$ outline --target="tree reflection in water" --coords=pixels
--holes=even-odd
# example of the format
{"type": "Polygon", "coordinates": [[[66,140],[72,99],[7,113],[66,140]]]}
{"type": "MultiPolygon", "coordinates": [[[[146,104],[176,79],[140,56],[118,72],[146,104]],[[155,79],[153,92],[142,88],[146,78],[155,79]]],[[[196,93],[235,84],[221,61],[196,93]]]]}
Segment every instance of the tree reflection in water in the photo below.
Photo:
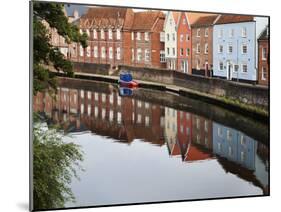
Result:
{"type": "Polygon", "coordinates": [[[62,208],[66,202],[70,201],[75,202],[75,199],[71,189],[69,186],[74,175],[77,179],[77,168],[83,170],[80,163],[83,159],[83,154],[79,145],[72,143],[66,143],[62,141],[63,134],[57,129],[53,127],[49,127],[38,120],[34,122],[33,133],[33,184],[34,188],[33,193],[34,210],[43,209],[62,208]]]}

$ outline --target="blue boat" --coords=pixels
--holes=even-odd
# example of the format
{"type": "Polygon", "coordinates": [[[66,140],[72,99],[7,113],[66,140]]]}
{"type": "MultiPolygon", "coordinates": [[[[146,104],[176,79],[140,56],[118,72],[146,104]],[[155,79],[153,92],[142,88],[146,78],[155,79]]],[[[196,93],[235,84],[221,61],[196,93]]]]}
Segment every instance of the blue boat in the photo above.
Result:
{"type": "Polygon", "coordinates": [[[120,85],[124,87],[124,86],[129,87],[137,87],[138,85],[138,83],[137,82],[133,80],[132,74],[131,74],[127,72],[121,72],[120,74],[119,81],[120,85]]]}

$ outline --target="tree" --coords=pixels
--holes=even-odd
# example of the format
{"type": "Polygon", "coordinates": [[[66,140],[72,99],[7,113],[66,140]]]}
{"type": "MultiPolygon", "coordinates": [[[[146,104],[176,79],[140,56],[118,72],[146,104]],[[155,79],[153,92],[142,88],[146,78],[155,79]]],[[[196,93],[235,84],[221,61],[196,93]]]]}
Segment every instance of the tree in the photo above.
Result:
{"type": "Polygon", "coordinates": [[[39,121],[35,120],[33,130],[33,203],[34,201],[33,208],[34,210],[62,208],[67,201],[76,201],[69,185],[73,176],[78,177],[76,172],[77,168],[83,170],[79,163],[83,160],[83,156],[79,146],[73,143],[66,143],[62,141],[62,134],[55,127],[47,128],[39,121]]]}
{"type": "Polygon", "coordinates": [[[50,35],[49,31],[44,22],[48,24],[51,28],[55,28],[59,34],[64,38],[67,43],[76,42],[81,44],[83,48],[87,47],[87,33],[80,34],[78,27],[68,22],[68,20],[63,11],[64,4],[60,3],[38,2],[34,1],[33,4],[33,94],[35,95],[38,91],[42,91],[48,89],[56,90],[56,85],[55,74],[51,72],[48,67],[52,66],[58,71],[63,71],[68,76],[73,76],[73,67],[71,62],[64,58],[64,55],[60,52],[58,48],[51,45],[50,42],[50,35]]]}

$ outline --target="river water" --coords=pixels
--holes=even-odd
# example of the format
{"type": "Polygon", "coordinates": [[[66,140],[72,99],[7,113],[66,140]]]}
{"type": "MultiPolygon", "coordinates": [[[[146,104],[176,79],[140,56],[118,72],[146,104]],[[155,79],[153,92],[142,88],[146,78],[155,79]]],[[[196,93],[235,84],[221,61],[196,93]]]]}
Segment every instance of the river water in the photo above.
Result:
{"type": "Polygon", "coordinates": [[[117,85],[91,81],[60,79],[56,99],[51,98],[47,92],[38,94],[34,99],[33,109],[49,118],[49,122],[58,124],[64,131],[65,135],[63,139],[66,142],[73,142],[81,146],[84,156],[82,164],[84,171],[78,170],[79,179],[73,178],[70,187],[75,198],[75,202],[66,202],[65,207],[95,206],[102,205],[165,201],[261,195],[268,195],[269,189],[269,175],[268,125],[207,103],[161,91],[142,89],[131,90],[117,87],[117,85]]]}

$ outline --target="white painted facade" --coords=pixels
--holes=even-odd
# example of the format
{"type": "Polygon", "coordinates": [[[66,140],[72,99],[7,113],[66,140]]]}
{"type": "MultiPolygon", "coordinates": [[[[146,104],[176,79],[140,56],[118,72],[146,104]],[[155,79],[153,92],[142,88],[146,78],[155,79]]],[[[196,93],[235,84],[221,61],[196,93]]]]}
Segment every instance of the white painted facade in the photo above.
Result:
{"type": "Polygon", "coordinates": [[[176,70],[177,58],[177,24],[173,16],[173,12],[169,11],[166,17],[164,25],[165,39],[165,55],[167,64],[167,68],[172,70],[176,70]]]}

